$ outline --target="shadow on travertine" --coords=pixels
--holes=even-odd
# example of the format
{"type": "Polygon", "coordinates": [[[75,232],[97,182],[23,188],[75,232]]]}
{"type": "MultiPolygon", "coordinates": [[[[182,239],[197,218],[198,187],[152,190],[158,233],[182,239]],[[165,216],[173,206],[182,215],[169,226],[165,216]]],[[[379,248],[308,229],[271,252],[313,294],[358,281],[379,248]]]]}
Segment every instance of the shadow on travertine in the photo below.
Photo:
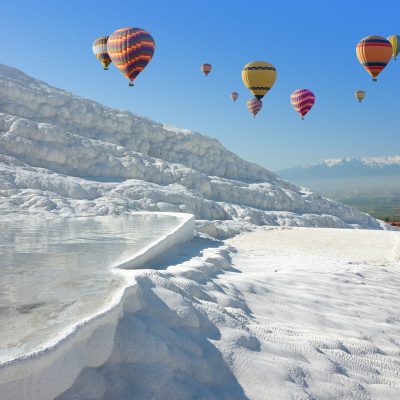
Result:
{"type": "MultiPolygon", "coordinates": [[[[243,389],[232,372],[228,361],[213,342],[220,341],[222,335],[216,323],[222,316],[220,306],[204,291],[205,287],[213,286],[215,290],[222,293],[223,289],[212,278],[232,269],[229,262],[213,252],[226,250],[222,243],[214,240],[196,237],[187,247],[178,245],[151,262],[147,267],[152,266],[161,270],[144,270],[135,277],[136,284],[127,290],[123,302],[124,313],[117,325],[112,352],[107,361],[99,367],[83,369],[70,389],[58,396],[56,400],[125,400],[129,399],[142,400],[186,400],[190,399],[213,400],[221,399],[232,400],[247,400],[243,389]],[[203,255],[203,263],[198,265],[196,259],[197,255],[203,255]],[[168,271],[161,271],[169,266],[168,271]]],[[[251,344],[259,351],[259,342],[251,344]]],[[[227,314],[224,318],[230,318],[227,314]]]]}
{"type": "Polygon", "coordinates": [[[178,244],[159,255],[143,265],[143,268],[149,268],[159,270],[167,269],[168,267],[183,263],[203,254],[203,250],[211,248],[219,248],[223,243],[219,240],[203,237],[199,237],[197,236],[189,242],[178,244]]]}

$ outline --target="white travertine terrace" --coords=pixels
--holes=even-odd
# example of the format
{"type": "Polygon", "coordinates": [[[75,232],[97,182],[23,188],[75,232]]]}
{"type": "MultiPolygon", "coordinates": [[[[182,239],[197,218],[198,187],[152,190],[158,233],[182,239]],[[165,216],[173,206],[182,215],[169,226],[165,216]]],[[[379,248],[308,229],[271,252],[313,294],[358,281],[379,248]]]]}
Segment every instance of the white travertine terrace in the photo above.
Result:
{"type": "Polygon", "coordinates": [[[225,236],[236,231],[238,221],[244,224],[336,227],[345,228],[355,227],[381,229],[381,225],[371,217],[355,209],[325,198],[285,181],[263,168],[243,160],[223,147],[218,141],[195,132],[166,126],[128,112],[109,108],[38,81],[13,68],[0,65],[0,193],[2,198],[0,209],[1,213],[15,213],[73,215],[104,215],[136,210],[186,212],[194,214],[196,219],[206,221],[198,224],[198,229],[208,232],[217,231],[208,221],[225,227],[225,236]]]}

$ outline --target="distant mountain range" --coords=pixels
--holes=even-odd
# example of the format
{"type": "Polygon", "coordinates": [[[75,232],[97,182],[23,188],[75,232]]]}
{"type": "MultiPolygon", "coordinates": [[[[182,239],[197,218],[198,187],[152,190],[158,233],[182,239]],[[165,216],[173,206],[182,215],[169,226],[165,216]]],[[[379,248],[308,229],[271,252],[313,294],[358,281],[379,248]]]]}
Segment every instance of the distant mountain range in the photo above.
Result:
{"type": "Polygon", "coordinates": [[[314,164],[299,166],[279,171],[278,175],[288,180],[297,181],[304,179],[316,179],[362,177],[381,177],[396,176],[400,177],[400,155],[395,156],[383,157],[349,157],[337,159],[326,159],[314,164]]]}
{"type": "Polygon", "coordinates": [[[300,166],[280,171],[276,173],[283,178],[321,194],[340,201],[346,204],[357,208],[379,218],[400,218],[400,155],[387,157],[349,157],[337,159],[326,159],[318,163],[300,166]]]}
{"type": "Polygon", "coordinates": [[[400,196],[400,154],[395,156],[379,157],[349,157],[337,159],[326,159],[314,164],[299,166],[279,171],[276,173],[281,177],[292,182],[337,199],[344,200],[343,194],[355,194],[387,196],[400,196]]]}

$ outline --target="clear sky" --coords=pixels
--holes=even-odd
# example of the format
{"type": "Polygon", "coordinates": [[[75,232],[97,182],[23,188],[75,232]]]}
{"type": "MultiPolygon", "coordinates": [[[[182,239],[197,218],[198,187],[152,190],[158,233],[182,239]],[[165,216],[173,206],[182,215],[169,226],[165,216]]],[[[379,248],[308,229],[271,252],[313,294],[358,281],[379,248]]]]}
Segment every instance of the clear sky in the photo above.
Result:
{"type": "Polygon", "coordinates": [[[271,1],[201,0],[134,0],[67,0],[15,0],[2,3],[0,33],[2,38],[0,62],[12,66],[53,85],[113,107],[125,109],[161,122],[195,130],[218,139],[228,148],[246,159],[261,164],[271,171],[330,157],[395,155],[400,153],[399,111],[400,75],[400,60],[390,62],[374,84],[358,62],[355,53],[355,45],[363,36],[400,34],[400,0],[388,0],[381,2],[366,0],[289,0],[271,1]],[[105,72],[91,51],[91,44],[96,37],[111,34],[115,29],[126,26],[139,27],[150,31],[156,42],[156,53],[146,69],[136,80],[134,88],[128,88],[128,82],[114,66],[105,72]],[[246,62],[264,60],[276,65],[278,76],[275,85],[263,101],[263,109],[255,118],[247,111],[245,103],[251,96],[241,81],[241,71],[246,62]],[[315,105],[303,122],[292,108],[289,98],[291,91],[300,88],[311,89],[317,97],[315,105]],[[210,62],[214,69],[206,79],[201,73],[200,64],[210,62]],[[364,89],[368,94],[361,105],[354,98],[355,89],[364,89]],[[236,103],[231,102],[229,93],[236,90],[240,95],[236,103]]]}

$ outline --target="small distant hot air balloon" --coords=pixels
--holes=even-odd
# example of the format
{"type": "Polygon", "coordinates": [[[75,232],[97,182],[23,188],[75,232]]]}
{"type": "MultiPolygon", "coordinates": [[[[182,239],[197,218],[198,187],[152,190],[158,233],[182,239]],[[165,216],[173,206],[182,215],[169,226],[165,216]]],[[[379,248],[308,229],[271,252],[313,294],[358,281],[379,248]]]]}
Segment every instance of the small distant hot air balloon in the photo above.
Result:
{"type": "Polygon", "coordinates": [[[365,98],[366,92],[363,90],[358,90],[356,91],[355,92],[355,96],[357,100],[361,103],[364,98],[365,98]]]}
{"type": "Polygon", "coordinates": [[[390,42],[383,37],[379,36],[369,36],[364,38],[357,44],[356,51],[357,57],[361,65],[363,65],[366,71],[370,74],[373,79],[373,81],[377,81],[377,77],[380,73],[385,67],[390,60],[392,55],[392,46],[390,42]]]}
{"type": "Polygon", "coordinates": [[[108,36],[104,36],[96,39],[93,43],[92,48],[93,52],[98,60],[100,61],[103,66],[104,70],[108,70],[108,65],[112,62],[110,57],[107,51],[107,42],[109,37],[108,36]]]}
{"type": "Polygon", "coordinates": [[[266,95],[271,88],[275,82],[277,74],[275,67],[271,64],[267,62],[263,61],[258,61],[254,62],[251,62],[245,65],[242,71],[242,79],[245,85],[256,98],[260,100],[266,95]]]}
{"type": "Polygon", "coordinates": [[[232,92],[230,96],[231,96],[231,98],[235,103],[236,101],[239,96],[240,95],[236,92],[232,92]]]}
{"type": "Polygon", "coordinates": [[[396,35],[392,35],[387,38],[387,40],[391,43],[392,47],[392,55],[394,59],[395,60],[396,60],[398,53],[399,55],[400,49],[400,36],[396,35]]]}
{"type": "Polygon", "coordinates": [[[315,102],[315,96],[310,90],[306,89],[300,89],[294,91],[291,95],[290,99],[293,106],[295,110],[301,115],[303,120],[305,116],[310,110],[315,102]]]}
{"type": "Polygon", "coordinates": [[[133,81],[147,65],[153,56],[155,48],[155,42],[149,32],[139,28],[126,27],[119,29],[112,33],[107,42],[107,50],[110,57],[113,62],[123,75],[130,80],[129,86],[133,86],[133,81]]]}
{"type": "Polygon", "coordinates": [[[247,101],[247,107],[248,109],[253,115],[255,117],[257,113],[261,110],[262,106],[262,101],[257,99],[258,98],[253,98],[247,101]]]}
{"type": "Polygon", "coordinates": [[[201,70],[204,74],[206,76],[211,72],[212,68],[211,64],[205,63],[201,65],[201,70]]]}

